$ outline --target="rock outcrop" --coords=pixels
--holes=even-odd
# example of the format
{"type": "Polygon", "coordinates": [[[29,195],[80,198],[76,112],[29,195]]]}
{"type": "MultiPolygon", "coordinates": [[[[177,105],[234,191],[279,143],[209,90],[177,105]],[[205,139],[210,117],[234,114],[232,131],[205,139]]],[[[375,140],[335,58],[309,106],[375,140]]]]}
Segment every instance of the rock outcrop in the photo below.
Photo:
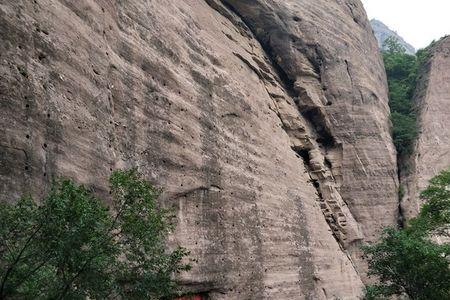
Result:
{"type": "Polygon", "coordinates": [[[378,20],[374,19],[373,18],[370,22],[375,36],[377,39],[379,46],[379,48],[383,50],[387,50],[384,44],[387,39],[391,37],[395,38],[405,49],[408,54],[414,55],[416,52],[415,48],[410,44],[405,41],[398,33],[392,30],[386,25],[382,22],[378,20]]]}
{"type": "Polygon", "coordinates": [[[165,189],[161,203],[178,211],[178,225],[169,242],[186,246],[197,261],[192,271],[181,275],[179,280],[187,290],[217,299],[356,299],[361,293],[364,264],[360,258],[360,242],[374,240],[383,226],[395,224],[398,214],[396,157],[389,131],[389,112],[384,70],[368,20],[359,0],[328,1],[324,0],[252,1],[248,0],[128,1],[84,0],[76,1],[0,1],[0,98],[1,102],[0,187],[3,201],[13,201],[26,192],[38,197],[48,190],[51,176],[67,176],[91,187],[99,194],[108,195],[106,180],[112,169],[136,167],[152,181],[165,189]]]}
{"type": "Polygon", "coordinates": [[[436,43],[427,50],[428,54],[428,59],[420,70],[419,75],[415,98],[418,114],[418,122],[419,134],[412,154],[401,173],[401,181],[405,191],[401,204],[403,213],[405,220],[415,216],[419,210],[422,203],[419,196],[420,192],[427,187],[429,180],[440,172],[450,167],[450,130],[448,123],[450,111],[450,37],[445,37],[436,43]]]}

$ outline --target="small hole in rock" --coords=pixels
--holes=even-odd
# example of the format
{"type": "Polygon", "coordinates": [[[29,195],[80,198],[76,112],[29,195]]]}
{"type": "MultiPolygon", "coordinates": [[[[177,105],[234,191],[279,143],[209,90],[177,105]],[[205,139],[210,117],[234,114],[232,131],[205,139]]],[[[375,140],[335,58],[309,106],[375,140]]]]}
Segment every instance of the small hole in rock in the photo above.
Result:
{"type": "Polygon", "coordinates": [[[325,158],[324,162],[325,164],[328,168],[332,168],[332,165],[329,159],[325,158]]]}
{"type": "Polygon", "coordinates": [[[320,184],[319,184],[318,180],[313,179],[315,180],[312,181],[314,187],[316,188],[320,188],[320,184]]]}

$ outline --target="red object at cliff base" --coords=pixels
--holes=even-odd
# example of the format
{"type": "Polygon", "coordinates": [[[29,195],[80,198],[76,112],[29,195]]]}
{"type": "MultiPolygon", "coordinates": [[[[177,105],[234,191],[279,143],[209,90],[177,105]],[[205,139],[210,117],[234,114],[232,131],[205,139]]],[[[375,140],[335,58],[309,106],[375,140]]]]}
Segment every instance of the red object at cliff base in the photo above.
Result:
{"type": "Polygon", "coordinates": [[[205,298],[200,295],[191,295],[187,296],[184,296],[176,298],[175,300],[205,300],[203,299],[205,298]]]}

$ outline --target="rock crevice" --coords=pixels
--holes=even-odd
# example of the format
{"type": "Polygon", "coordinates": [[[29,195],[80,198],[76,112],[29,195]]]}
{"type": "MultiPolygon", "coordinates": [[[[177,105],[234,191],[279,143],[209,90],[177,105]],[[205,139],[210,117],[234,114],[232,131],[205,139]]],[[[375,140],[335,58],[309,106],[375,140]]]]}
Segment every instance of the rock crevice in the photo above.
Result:
{"type": "MultiPolygon", "coordinates": [[[[288,100],[281,96],[274,100],[275,107],[277,102],[284,101],[291,102],[291,105],[297,107],[298,112],[294,109],[288,113],[293,114],[286,117],[290,120],[284,120],[285,114],[277,112],[284,129],[291,138],[292,148],[303,161],[309,174],[310,180],[317,192],[317,200],[325,218],[332,232],[344,251],[346,247],[348,233],[354,240],[363,238],[354,219],[339,193],[339,186],[332,172],[332,162],[336,165],[336,169],[340,169],[339,160],[342,156],[342,147],[335,145],[335,141],[327,124],[325,113],[322,108],[324,104],[328,103],[324,95],[310,95],[316,91],[311,89],[309,83],[320,86],[320,67],[323,63],[318,46],[315,47],[315,60],[308,59],[307,67],[296,71],[305,75],[313,80],[305,84],[298,76],[297,81],[286,80],[288,77],[279,64],[271,47],[270,39],[262,46],[267,56],[267,61],[272,65],[263,67],[265,69],[271,68],[277,71],[278,82],[282,82],[285,94],[292,96],[288,100]],[[295,105],[293,105],[293,99],[297,100],[295,105]]],[[[236,22],[236,18],[242,18],[230,2],[224,1],[220,3],[211,0],[207,0],[208,4],[222,14],[239,24],[244,24],[247,37],[250,33],[258,39],[258,32],[253,31],[252,24],[248,25],[245,19],[236,22]],[[225,12],[228,8],[232,11],[225,12]]],[[[262,76],[261,66],[255,66],[239,54],[233,53],[238,57],[267,85],[272,85],[273,81],[271,76],[262,76]]],[[[270,36],[273,32],[259,32],[259,35],[270,36]]],[[[262,43],[265,41],[257,40],[262,43]]],[[[296,50],[302,53],[300,49],[296,50]]],[[[269,19],[268,22],[274,21],[269,19]]],[[[278,41],[282,43],[286,41],[278,41]]]]}
{"type": "MultiPolygon", "coordinates": [[[[369,161],[380,154],[367,149],[358,149],[364,140],[357,137],[373,125],[371,136],[383,140],[381,147],[385,150],[387,162],[387,194],[383,195],[392,212],[384,225],[395,223],[398,206],[396,195],[397,180],[391,175],[396,173],[395,160],[395,153],[389,136],[388,121],[386,116],[387,104],[386,88],[378,88],[385,82],[374,83],[380,78],[373,78],[374,82],[368,83],[353,79],[361,72],[361,68],[352,71],[355,61],[354,57],[346,56],[355,50],[347,49],[339,53],[328,44],[322,42],[315,31],[307,27],[306,22],[308,12],[294,4],[287,10],[279,9],[280,4],[269,1],[243,1],[223,0],[221,2],[239,16],[242,21],[260,43],[288,93],[292,99],[287,100],[290,107],[281,104],[279,98],[275,101],[279,110],[286,110],[278,113],[286,131],[291,139],[291,146],[297,153],[308,152],[309,160],[306,164],[319,195],[318,200],[327,221],[334,234],[344,249],[352,248],[365,238],[374,239],[371,231],[378,232],[383,225],[379,223],[370,229],[360,227],[361,213],[353,195],[346,194],[352,184],[342,171],[348,171],[349,166],[355,171],[354,176],[362,175],[368,179],[376,175],[377,170],[370,170],[369,161]],[[372,117],[371,124],[357,125],[359,121],[349,119],[335,113],[346,108],[350,103],[352,109],[372,107],[380,111],[379,120],[376,112],[372,117]],[[346,81],[335,77],[341,76],[340,72],[346,73],[348,86],[338,91],[331,87],[338,81],[346,81]],[[344,89],[353,102],[343,103],[341,99],[344,89]],[[345,158],[343,153],[350,145],[356,150],[353,155],[346,153],[345,158]],[[354,156],[354,166],[344,165],[350,156],[354,156]],[[340,131],[339,127],[345,130],[352,130],[352,134],[340,131]],[[344,194],[340,193],[342,185],[344,194]],[[382,128],[383,132],[375,133],[382,128]],[[343,126],[348,121],[352,123],[343,126]]],[[[345,14],[350,10],[352,19],[362,31],[369,29],[369,23],[363,21],[365,16],[356,3],[349,1],[340,10],[345,14]]],[[[373,36],[370,41],[366,41],[373,49],[377,49],[373,36]]],[[[378,57],[374,66],[383,67],[378,57]]],[[[364,60],[365,53],[361,52],[361,60],[364,60]]],[[[354,253],[353,258],[358,259],[358,254],[354,253]]]]}

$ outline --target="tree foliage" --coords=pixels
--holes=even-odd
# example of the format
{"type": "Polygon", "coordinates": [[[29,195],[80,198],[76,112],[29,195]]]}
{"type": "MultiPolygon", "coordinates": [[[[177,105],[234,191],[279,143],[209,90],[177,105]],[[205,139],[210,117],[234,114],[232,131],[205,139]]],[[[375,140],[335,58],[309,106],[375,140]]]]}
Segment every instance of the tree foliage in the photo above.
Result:
{"type": "Polygon", "coordinates": [[[389,93],[389,103],[391,110],[391,120],[393,124],[393,137],[396,148],[400,156],[409,154],[412,148],[413,143],[417,135],[416,114],[414,110],[413,99],[412,101],[416,83],[419,65],[419,61],[417,56],[407,54],[405,48],[397,41],[395,37],[391,37],[386,40],[384,45],[387,50],[382,52],[388,81],[389,93]]]}
{"type": "Polygon", "coordinates": [[[406,227],[402,229],[386,228],[379,242],[363,248],[369,260],[369,275],[375,276],[380,280],[379,284],[367,287],[366,294],[366,299],[385,299],[392,295],[406,294],[413,299],[430,300],[450,299],[450,245],[448,241],[450,229],[450,171],[444,171],[430,181],[430,185],[421,195],[426,201],[417,217],[412,219],[406,227]]]}
{"type": "Polygon", "coordinates": [[[110,178],[112,204],[110,209],[89,191],[67,179],[54,180],[50,193],[38,205],[26,196],[15,204],[0,203],[0,299],[104,299],[108,298],[137,299],[159,299],[174,293],[175,285],[172,277],[175,273],[189,269],[189,265],[183,264],[182,259],[189,253],[183,248],[179,247],[172,251],[166,251],[165,239],[172,226],[171,215],[168,210],[158,208],[155,201],[159,195],[159,191],[143,180],[135,170],[114,172],[110,178]]]}

